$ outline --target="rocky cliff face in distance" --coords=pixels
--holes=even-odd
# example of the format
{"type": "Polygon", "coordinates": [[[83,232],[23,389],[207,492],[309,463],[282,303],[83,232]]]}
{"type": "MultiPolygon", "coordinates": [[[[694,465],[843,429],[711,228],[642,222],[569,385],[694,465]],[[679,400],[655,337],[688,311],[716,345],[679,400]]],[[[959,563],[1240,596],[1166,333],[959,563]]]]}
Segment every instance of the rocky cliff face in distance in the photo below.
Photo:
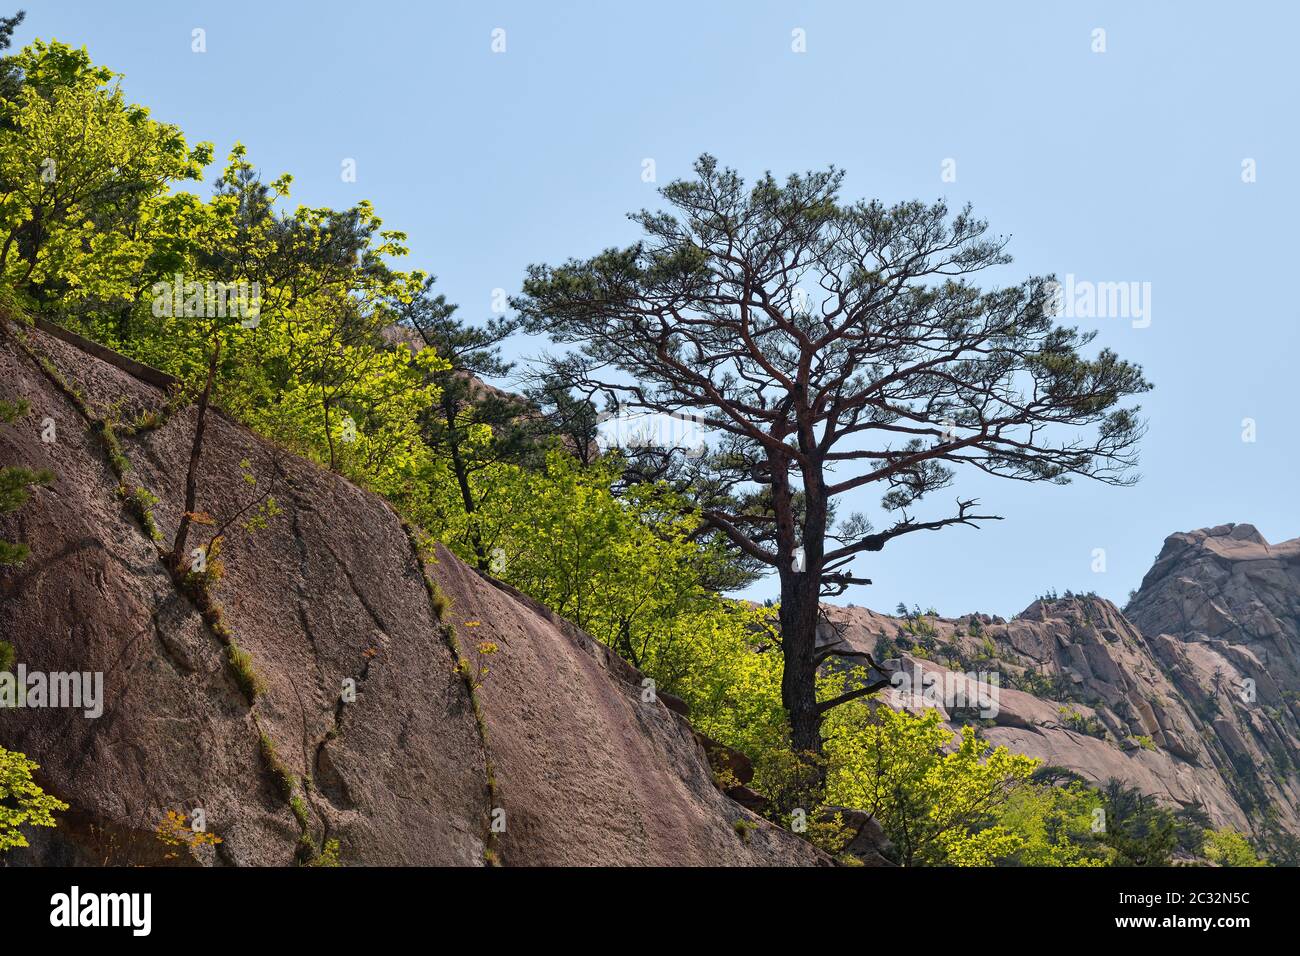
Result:
{"type": "Polygon", "coordinates": [[[1246,810],[1262,813],[1271,806],[1292,825],[1300,814],[1300,549],[1300,538],[1271,546],[1250,524],[1228,524],[1170,536],[1125,612],[1147,638],[1161,666],[1200,723],[1208,754],[1246,810]]]}
{"type": "Polygon", "coordinates": [[[930,701],[924,685],[944,680],[964,693],[949,695],[947,718],[952,727],[975,722],[990,741],[1076,772],[1097,785],[1116,778],[1178,808],[1201,804],[1215,824],[1258,833],[1272,824],[1300,833],[1300,665],[1300,539],[1271,547],[1249,524],[1224,526],[1171,536],[1125,612],[1094,595],[1038,599],[1012,621],[976,614],[961,618],[891,617],[860,608],[830,608],[820,640],[875,657],[885,672],[898,677],[885,695],[893,707],[913,707],[930,701]],[[995,696],[996,707],[980,707],[995,696]]]}

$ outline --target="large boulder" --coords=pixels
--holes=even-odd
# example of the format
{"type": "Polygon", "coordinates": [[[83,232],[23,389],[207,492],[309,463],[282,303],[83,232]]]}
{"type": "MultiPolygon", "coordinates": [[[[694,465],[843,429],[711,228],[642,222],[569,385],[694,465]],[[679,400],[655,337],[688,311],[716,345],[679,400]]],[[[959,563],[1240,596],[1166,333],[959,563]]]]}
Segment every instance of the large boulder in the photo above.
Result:
{"type": "Polygon", "coordinates": [[[838,839],[843,841],[843,848],[840,852],[852,858],[849,862],[871,867],[893,867],[898,865],[896,849],[875,817],[861,810],[838,806],[827,806],[819,813],[818,820],[823,826],[835,826],[842,829],[838,839]]]}

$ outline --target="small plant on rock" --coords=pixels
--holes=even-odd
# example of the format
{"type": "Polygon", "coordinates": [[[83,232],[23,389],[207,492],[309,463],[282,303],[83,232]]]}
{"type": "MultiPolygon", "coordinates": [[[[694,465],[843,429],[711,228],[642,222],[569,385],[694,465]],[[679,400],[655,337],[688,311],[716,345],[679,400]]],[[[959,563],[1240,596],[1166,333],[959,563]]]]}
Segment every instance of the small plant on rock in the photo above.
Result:
{"type": "MultiPolygon", "coordinates": [[[[191,858],[197,860],[201,849],[208,846],[214,846],[223,842],[221,838],[205,830],[195,830],[187,819],[186,814],[170,809],[157,826],[155,833],[157,840],[170,847],[184,847],[191,858]]],[[[165,855],[166,859],[178,859],[180,854],[169,850],[165,855]]]]}

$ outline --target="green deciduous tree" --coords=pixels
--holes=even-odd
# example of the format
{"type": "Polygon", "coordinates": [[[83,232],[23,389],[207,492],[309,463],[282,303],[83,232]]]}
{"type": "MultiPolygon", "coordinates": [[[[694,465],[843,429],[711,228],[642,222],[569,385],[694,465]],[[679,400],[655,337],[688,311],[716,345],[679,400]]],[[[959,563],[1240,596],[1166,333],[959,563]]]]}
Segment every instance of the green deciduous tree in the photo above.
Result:
{"type": "Polygon", "coordinates": [[[513,366],[501,358],[500,345],[518,329],[514,320],[491,319],[482,327],[471,326],[455,317],[456,306],[448,303],[443,295],[434,295],[430,276],[418,295],[397,310],[403,325],[414,333],[417,341],[446,363],[431,376],[440,397],[420,416],[424,439],[433,454],[447,457],[466,518],[467,540],[479,569],[487,571],[491,562],[478,527],[479,496],[490,492],[490,486],[475,481],[475,475],[499,463],[539,463],[542,456],[542,422],[523,398],[491,387],[483,379],[508,376],[513,366]]]}
{"type": "Polygon", "coordinates": [[[1236,867],[1256,867],[1269,866],[1268,862],[1259,856],[1250,842],[1243,834],[1229,827],[1206,829],[1204,836],[1204,853],[1206,859],[1221,866],[1236,867]]]}
{"type": "Polygon", "coordinates": [[[197,483],[207,411],[225,368],[238,384],[228,394],[241,413],[278,429],[323,442],[328,466],[338,469],[343,441],[352,465],[376,475],[392,465],[392,456],[414,441],[413,431],[388,414],[395,403],[419,406],[435,395],[422,376],[439,367],[433,352],[413,357],[385,345],[381,331],[394,320],[393,304],[413,294],[421,277],[390,270],[387,259],[405,254],[404,234],[385,230],[368,202],[340,212],[326,208],[301,207],[287,214],[277,208],[288,196],[292,178],[285,174],[266,184],[237,144],[209,203],[195,215],[202,228],[186,230],[187,240],[174,250],[185,264],[186,287],[239,289],[238,301],[253,298],[253,308],[223,309],[204,291],[192,307],[186,295],[183,314],[166,314],[167,324],[200,348],[205,367],[198,393],[196,425],[187,475],[184,509],[171,552],[174,566],[183,564],[197,499],[197,483]]]}
{"type": "Polygon", "coordinates": [[[1102,842],[1097,831],[1103,818],[1097,813],[1104,807],[1101,794],[1078,781],[1055,785],[1035,780],[1012,790],[1004,807],[997,817],[997,824],[1016,836],[1017,843],[1001,861],[1008,865],[1033,866],[1107,866],[1112,854],[1102,842]]]}
{"type": "Polygon", "coordinates": [[[938,710],[930,709],[919,715],[856,702],[835,712],[827,723],[826,754],[828,762],[827,797],[831,803],[859,808],[875,815],[899,852],[902,865],[990,865],[1016,852],[1023,838],[998,821],[1013,793],[1029,780],[1038,762],[982,741],[971,727],[964,727],[956,750],[943,750],[954,735],[943,724],[938,710]]]}
{"type": "Polygon", "coordinates": [[[482,545],[490,552],[500,549],[499,575],[617,650],[635,664],[646,658],[654,641],[665,639],[675,620],[715,598],[700,586],[698,568],[711,559],[690,538],[696,519],[681,516],[679,505],[664,488],[644,487],[620,499],[611,491],[620,463],[610,459],[585,468],[564,452],[552,452],[539,471],[506,465],[482,473],[483,482],[496,486],[477,516],[482,545]]]}
{"type": "Polygon", "coordinates": [[[209,144],[189,148],[177,127],[151,120],[147,109],[127,103],[120,89],[118,75],[91,62],[85,50],[39,40],[6,61],[22,80],[0,104],[0,277],[41,305],[56,300],[64,310],[88,302],[102,308],[134,301],[160,224],[157,214],[172,183],[198,179],[212,155],[209,144]]]}

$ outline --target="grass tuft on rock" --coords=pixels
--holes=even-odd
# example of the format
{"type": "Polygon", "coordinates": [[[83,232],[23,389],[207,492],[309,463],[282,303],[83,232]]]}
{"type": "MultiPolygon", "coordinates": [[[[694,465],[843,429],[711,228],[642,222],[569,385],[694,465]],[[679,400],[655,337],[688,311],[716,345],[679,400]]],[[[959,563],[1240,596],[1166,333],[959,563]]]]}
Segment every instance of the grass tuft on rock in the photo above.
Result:
{"type": "Polygon", "coordinates": [[[253,666],[252,656],[232,641],[227,646],[226,657],[232,676],[250,704],[264,691],[265,685],[253,666]]]}

